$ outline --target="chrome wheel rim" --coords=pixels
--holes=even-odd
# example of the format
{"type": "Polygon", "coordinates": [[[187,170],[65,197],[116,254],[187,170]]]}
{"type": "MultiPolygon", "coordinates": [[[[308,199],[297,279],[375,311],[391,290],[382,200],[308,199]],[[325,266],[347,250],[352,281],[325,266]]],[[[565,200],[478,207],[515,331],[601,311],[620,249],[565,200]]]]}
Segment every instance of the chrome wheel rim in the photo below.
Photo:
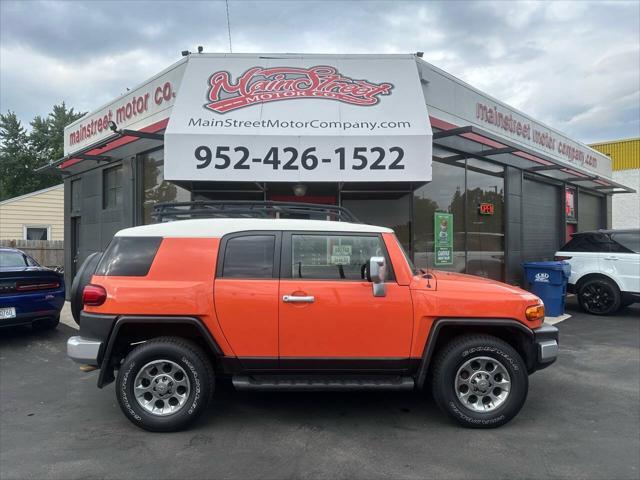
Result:
{"type": "Polygon", "coordinates": [[[184,369],[174,361],[160,359],[148,363],[140,369],[134,380],[134,395],[138,404],[148,413],[158,416],[165,416],[173,414],[181,410],[184,406],[189,396],[191,388],[189,379],[184,369]]]}
{"type": "Polygon", "coordinates": [[[454,383],[454,387],[459,400],[465,408],[473,412],[488,412],[496,409],[505,403],[510,394],[511,384],[509,373],[502,363],[491,357],[478,356],[467,360],[457,371],[454,383]]]}
{"type": "Polygon", "coordinates": [[[593,313],[602,313],[608,311],[614,303],[614,292],[607,284],[592,283],[585,286],[582,292],[582,300],[587,310],[593,313]]]}

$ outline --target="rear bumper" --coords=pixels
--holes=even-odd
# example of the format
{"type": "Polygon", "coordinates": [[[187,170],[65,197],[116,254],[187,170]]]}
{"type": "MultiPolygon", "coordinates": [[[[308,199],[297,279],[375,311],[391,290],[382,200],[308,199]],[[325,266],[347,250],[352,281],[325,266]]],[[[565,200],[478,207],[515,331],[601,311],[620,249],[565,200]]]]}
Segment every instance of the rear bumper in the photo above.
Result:
{"type": "Polygon", "coordinates": [[[67,342],[67,355],[76,362],[95,366],[99,365],[98,359],[103,344],[104,343],[98,340],[90,339],[79,336],[71,336],[67,342]]]}
{"type": "Polygon", "coordinates": [[[535,370],[539,370],[547,367],[556,361],[559,351],[559,331],[557,327],[550,325],[544,324],[539,328],[533,330],[536,355],[535,370]]]}
{"type": "Polygon", "coordinates": [[[67,340],[67,355],[73,360],[79,363],[96,366],[100,366],[106,345],[113,326],[117,317],[114,315],[91,314],[81,310],[80,317],[80,335],[71,337],[67,340]]]}
{"type": "Polygon", "coordinates": [[[55,290],[55,291],[32,293],[24,293],[17,295],[6,295],[0,296],[0,307],[13,307],[17,310],[15,318],[0,319],[0,327],[4,327],[29,324],[41,319],[50,318],[58,316],[64,304],[64,289],[55,290]]]}

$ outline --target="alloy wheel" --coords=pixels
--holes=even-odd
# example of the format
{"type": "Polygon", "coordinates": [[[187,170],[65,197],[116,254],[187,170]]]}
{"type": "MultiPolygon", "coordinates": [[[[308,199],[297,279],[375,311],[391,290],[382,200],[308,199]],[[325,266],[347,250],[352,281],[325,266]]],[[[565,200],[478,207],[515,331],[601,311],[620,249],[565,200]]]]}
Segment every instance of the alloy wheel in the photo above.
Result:
{"type": "Polygon", "coordinates": [[[511,379],[507,370],[502,363],[491,357],[479,356],[467,360],[458,370],[454,382],[454,387],[458,398],[464,407],[473,412],[489,412],[501,406],[508,398],[511,387],[511,379]]]}
{"type": "Polygon", "coordinates": [[[189,379],[184,369],[173,361],[161,359],[150,362],[140,369],[134,381],[134,394],[137,402],[145,411],[153,415],[164,416],[174,414],[183,408],[189,396],[191,388],[189,379]]]}

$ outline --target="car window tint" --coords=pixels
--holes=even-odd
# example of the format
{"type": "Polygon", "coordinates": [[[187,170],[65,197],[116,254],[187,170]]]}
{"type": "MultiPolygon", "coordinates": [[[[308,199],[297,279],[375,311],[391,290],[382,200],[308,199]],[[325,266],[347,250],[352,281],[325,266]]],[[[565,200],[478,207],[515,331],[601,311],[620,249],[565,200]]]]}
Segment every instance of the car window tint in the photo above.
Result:
{"type": "Polygon", "coordinates": [[[594,233],[596,234],[584,234],[575,236],[566,244],[559,251],[572,252],[592,252],[596,253],[601,252],[609,252],[611,241],[606,234],[594,233]]]}
{"type": "Polygon", "coordinates": [[[613,245],[615,247],[611,250],[620,253],[640,253],[640,231],[638,232],[633,232],[613,233],[612,235],[613,245]]]}
{"type": "Polygon", "coordinates": [[[309,235],[304,234],[293,234],[292,239],[292,278],[335,280],[363,280],[365,277],[363,268],[372,256],[386,256],[380,237],[376,236],[309,235]]]}
{"type": "Polygon", "coordinates": [[[8,268],[9,267],[23,267],[27,266],[26,260],[25,256],[18,252],[8,251],[0,251],[0,267],[8,268]]]}
{"type": "Polygon", "coordinates": [[[150,269],[158,249],[162,241],[161,237],[115,237],[112,241],[102,257],[94,274],[104,276],[146,276],[150,269]]]}
{"type": "Polygon", "coordinates": [[[245,235],[247,236],[233,237],[227,240],[225,250],[222,277],[229,278],[272,278],[274,270],[274,261],[275,239],[275,235],[245,235]]]}

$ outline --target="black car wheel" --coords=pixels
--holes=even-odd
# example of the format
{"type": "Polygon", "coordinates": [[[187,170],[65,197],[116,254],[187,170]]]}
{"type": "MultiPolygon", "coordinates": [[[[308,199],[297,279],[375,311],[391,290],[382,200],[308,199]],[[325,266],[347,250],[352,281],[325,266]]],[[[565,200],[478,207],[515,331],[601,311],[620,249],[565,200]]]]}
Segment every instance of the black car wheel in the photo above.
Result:
{"type": "Polygon", "coordinates": [[[82,264],[75,276],[73,280],[70,293],[71,311],[75,322],[79,325],[80,323],[80,313],[83,307],[82,296],[84,287],[89,283],[94,273],[101,258],[102,252],[96,252],[89,255],[82,264]]]}
{"type": "Polygon", "coordinates": [[[206,410],[212,396],[214,387],[214,374],[211,364],[206,355],[196,344],[178,337],[162,337],[143,343],[135,348],[129,353],[120,367],[116,383],[116,393],[119,404],[124,414],[132,423],[146,430],[160,432],[178,431],[185,428],[206,410]]]}
{"type": "Polygon", "coordinates": [[[494,428],[506,423],[516,416],[524,404],[528,391],[528,376],[524,362],[516,350],[500,339],[487,335],[466,335],[454,339],[438,353],[434,365],[432,391],[436,403],[446,414],[465,427],[476,428],[494,428]]]}
{"type": "Polygon", "coordinates": [[[588,280],[581,284],[578,290],[578,300],[582,309],[588,313],[596,315],[609,315],[616,312],[621,307],[621,295],[619,290],[613,281],[602,277],[588,280]]]}

